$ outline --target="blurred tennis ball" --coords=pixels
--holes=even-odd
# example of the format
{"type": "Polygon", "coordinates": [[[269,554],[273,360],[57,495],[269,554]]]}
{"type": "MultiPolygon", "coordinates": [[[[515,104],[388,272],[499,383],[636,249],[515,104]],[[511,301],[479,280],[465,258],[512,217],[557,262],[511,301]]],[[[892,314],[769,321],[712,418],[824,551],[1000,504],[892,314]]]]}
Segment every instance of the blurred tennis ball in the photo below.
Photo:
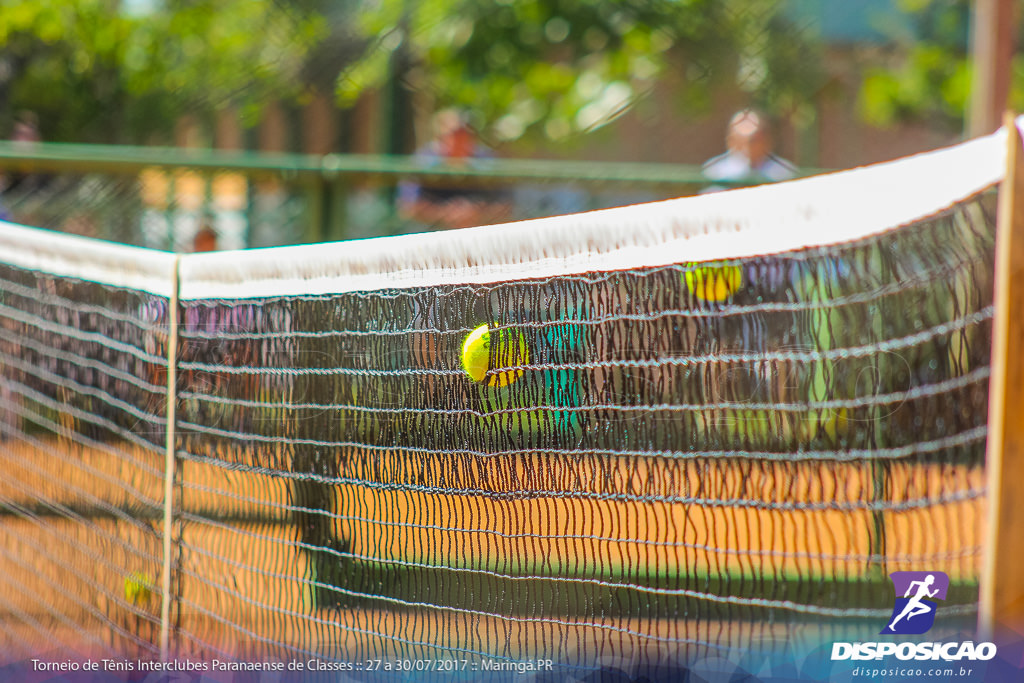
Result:
{"type": "Polygon", "coordinates": [[[124,578],[124,590],[125,598],[130,602],[134,604],[139,605],[150,602],[152,598],[152,590],[155,584],[151,577],[147,573],[141,572],[133,572],[124,578]]]}
{"type": "Polygon", "coordinates": [[[518,368],[490,374],[492,357],[497,367],[509,368],[529,364],[529,353],[525,338],[522,333],[508,329],[497,330],[492,332],[489,324],[484,324],[469,332],[462,345],[461,360],[463,369],[473,382],[484,383],[494,387],[500,387],[508,385],[515,381],[523,374],[523,370],[518,368]],[[492,344],[495,348],[493,355],[491,350],[492,344]]]}
{"type": "Polygon", "coordinates": [[[831,412],[828,416],[823,418],[821,426],[830,439],[835,440],[848,434],[849,428],[848,412],[846,408],[841,408],[831,412]]]}
{"type": "Polygon", "coordinates": [[[688,290],[700,300],[712,302],[721,302],[734,294],[743,284],[742,270],[740,266],[696,266],[692,265],[684,274],[684,279],[688,290]]]}
{"type": "Polygon", "coordinates": [[[847,408],[840,408],[821,413],[817,412],[810,413],[804,423],[803,438],[810,439],[818,435],[823,435],[833,442],[849,434],[849,420],[847,408]]]}

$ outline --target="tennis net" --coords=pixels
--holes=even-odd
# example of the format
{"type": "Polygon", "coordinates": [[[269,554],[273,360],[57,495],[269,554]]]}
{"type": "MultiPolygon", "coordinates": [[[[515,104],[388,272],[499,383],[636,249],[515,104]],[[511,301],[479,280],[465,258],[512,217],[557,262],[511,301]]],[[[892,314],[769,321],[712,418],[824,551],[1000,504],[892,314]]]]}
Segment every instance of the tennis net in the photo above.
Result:
{"type": "Polygon", "coordinates": [[[995,191],[1004,171],[999,135],[889,164],[772,186],[496,227],[322,245],[179,257],[5,226],[0,271],[0,453],[8,473],[0,490],[6,590],[0,600],[0,640],[20,657],[46,647],[159,655],[161,627],[171,656],[519,662],[544,658],[573,669],[595,668],[602,657],[670,663],[767,639],[878,633],[891,611],[890,571],[926,569],[948,573],[952,585],[935,627],[951,634],[976,620],[981,549],[992,295],[995,191]]]}

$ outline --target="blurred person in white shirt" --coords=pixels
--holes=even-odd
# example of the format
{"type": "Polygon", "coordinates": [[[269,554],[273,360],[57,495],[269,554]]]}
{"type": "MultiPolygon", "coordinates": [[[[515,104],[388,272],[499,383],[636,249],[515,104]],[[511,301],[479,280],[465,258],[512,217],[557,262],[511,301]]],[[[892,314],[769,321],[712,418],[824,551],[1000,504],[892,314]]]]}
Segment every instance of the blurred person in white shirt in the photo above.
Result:
{"type": "Polygon", "coordinates": [[[703,192],[712,192],[739,186],[776,182],[794,178],[798,173],[797,168],[790,162],[772,153],[773,143],[766,117],[757,111],[748,109],[736,113],[730,121],[726,136],[727,152],[707,161],[703,166],[703,174],[713,184],[703,192]]]}

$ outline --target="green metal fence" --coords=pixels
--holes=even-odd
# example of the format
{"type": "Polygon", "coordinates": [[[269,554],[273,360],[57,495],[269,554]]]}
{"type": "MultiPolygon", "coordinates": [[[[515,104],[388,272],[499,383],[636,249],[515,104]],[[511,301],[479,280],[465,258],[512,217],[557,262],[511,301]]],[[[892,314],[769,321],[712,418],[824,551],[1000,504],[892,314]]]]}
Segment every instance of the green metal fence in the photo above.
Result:
{"type": "Polygon", "coordinates": [[[500,192],[508,209],[502,220],[519,220],[694,194],[709,184],[699,167],[686,165],[499,159],[480,160],[463,167],[431,164],[418,157],[369,155],[306,155],[171,148],[0,142],[0,172],[3,178],[0,208],[8,219],[25,224],[162,249],[188,251],[198,230],[206,224],[218,234],[220,248],[245,248],[368,237],[433,229],[446,226],[414,221],[397,210],[399,189],[403,183],[431,184],[474,191],[500,192]]]}

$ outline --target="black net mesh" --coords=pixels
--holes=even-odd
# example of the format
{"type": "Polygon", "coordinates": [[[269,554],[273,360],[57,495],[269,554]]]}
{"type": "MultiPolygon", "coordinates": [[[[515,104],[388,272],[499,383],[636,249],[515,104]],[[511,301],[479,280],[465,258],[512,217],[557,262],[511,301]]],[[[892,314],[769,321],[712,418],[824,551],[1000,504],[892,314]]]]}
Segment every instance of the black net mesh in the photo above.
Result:
{"type": "MultiPolygon", "coordinates": [[[[593,669],[603,657],[675,661],[764,639],[876,634],[892,610],[890,571],[926,569],[946,572],[953,582],[932,638],[974,624],[981,548],[994,237],[993,194],[987,192],[900,228],[850,242],[759,257],[497,282],[251,298],[189,298],[180,302],[178,334],[169,642],[172,656],[305,659],[506,662],[551,658],[560,671],[593,669]]],[[[12,656],[64,642],[155,656],[159,622],[168,324],[168,298],[5,265],[0,268],[1,455],[7,472],[0,489],[3,566],[0,641],[12,656]]]]}
{"type": "Polygon", "coordinates": [[[958,592],[944,606],[947,627],[975,619],[985,443],[993,238],[991,201],[981,196],[914,225],[850,244],[767,257],[513,282],[311,296],[191,301],[184,305],[179,426],[182,473],[183,650],[232,652],[239,642],[282,657],[310,651],[342,659],[471,655],[514,660],[546,656],[583,666],[596,650],[617,654],[717,646],[803,627],[876,630],[890,610],[887,572],[924,566],[950,574],[958,592]],[[476,378],[465,340],[481,325],[490,333],[476,378]]]}
{"type": "Polygon", "coordinates": [[[45,652],[156,657],[159,627],[164,457],[166,418],[168,302],[167,298],[0,264],[0,455],[4,474],[0,483],[0,555],[3,568],[0,593],[0,635],[4,662],[45,652]]]}

